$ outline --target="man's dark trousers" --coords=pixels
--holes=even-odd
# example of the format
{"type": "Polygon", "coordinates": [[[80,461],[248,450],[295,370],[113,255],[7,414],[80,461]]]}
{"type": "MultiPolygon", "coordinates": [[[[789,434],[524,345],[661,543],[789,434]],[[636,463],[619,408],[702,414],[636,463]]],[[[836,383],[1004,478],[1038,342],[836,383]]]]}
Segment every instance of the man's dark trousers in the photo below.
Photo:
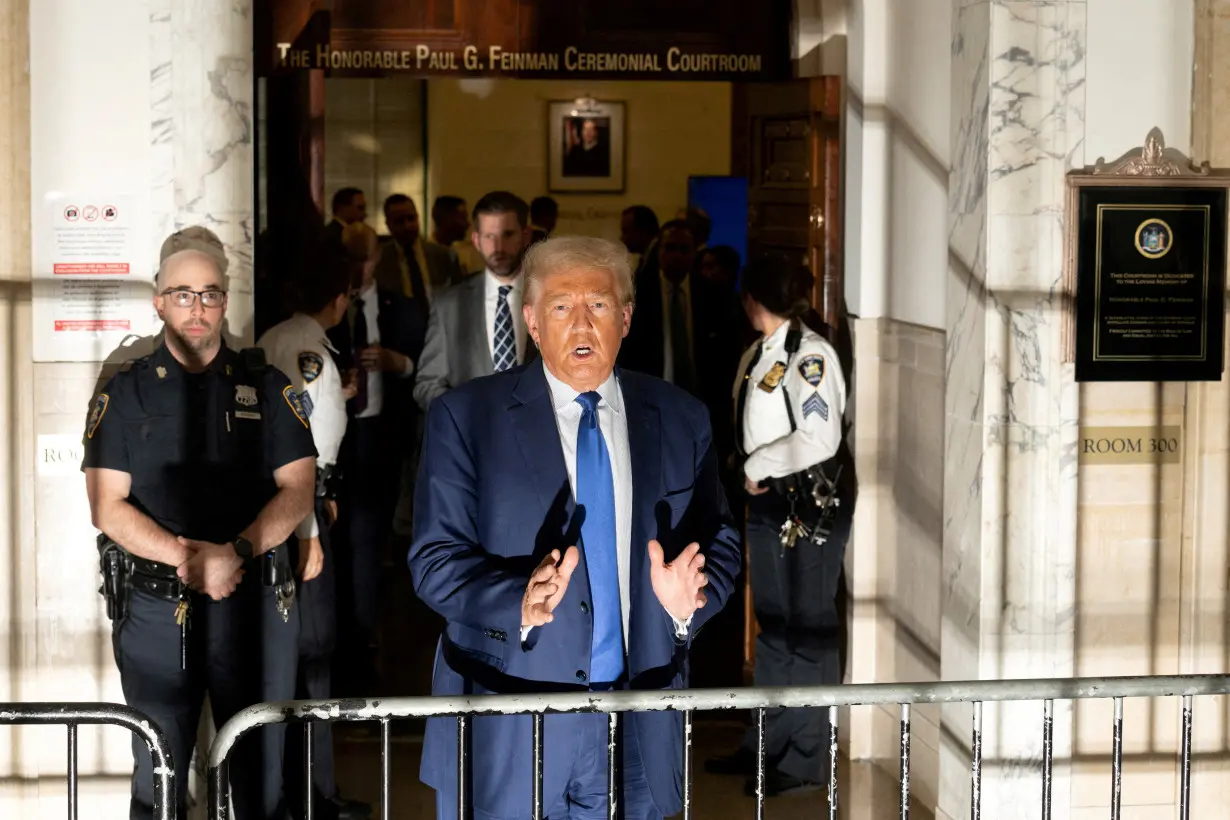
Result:
{"type": "MultiPolygon", "coordinates": [[[[324,560],[320,574],[310,581],[297,583],[297,600],[301,613],[301,627],[298,648],[298,672],[295,698],[318,700],[333,697],[331,668],[337,636],[336,561],[329,529],[326,524],[323,499],[316,500],[316,514],[324,560]]],[[[313,783],[318,796],[326,799],[335,797],[338,791],[335,778],[332,727],[328,722],[316,722],[313,729],[313,783]]],[[[287,739],[286,774],[288,802],[302,813],[304,743],[302,726],[295,725],[287,739]]]]}
{"type": "MultiPolygon", "coordinates": [[[[236,592],[219,603],[194,593],[192,602],[187,669],[181,668],[181,630],[175,619],[176,603],[134,590],[126,618],[113,628],[113,646],[126,703],[146,715],[164,731],[170,745],[175,769],[177,816],[187,817],[188,773],[204,699],[208,693],[214,724],[219,728],[242,708],[261,702],[293,699],[299,626],[299,606],[294,606],[286,623],[276,609],[273,589],[262,586],[260,567],[250,567],[236,592]]],[[[236,820],[280,820],[284,806],[282,780],[284,725],[271,725],[248,732],[229,756],[229,769],[236,820]]],[[[152,819],[152,760],[145,742],[134,736],[133,746],[135,765],[130,820],[152,819]]]]}

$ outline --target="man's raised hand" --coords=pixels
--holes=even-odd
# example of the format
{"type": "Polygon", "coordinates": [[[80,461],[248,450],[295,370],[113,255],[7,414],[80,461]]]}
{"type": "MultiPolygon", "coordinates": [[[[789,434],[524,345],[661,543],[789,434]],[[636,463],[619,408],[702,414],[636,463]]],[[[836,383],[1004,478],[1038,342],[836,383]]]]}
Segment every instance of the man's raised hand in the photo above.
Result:
{"type": "Polygon", "coordinates": [[[579,552],[574,545],[568,548],[561,559],[559,550],[554,550],[546,556],[531,576],[522,602],[521,613],[521,627],[538,627],[553,621],[553,611],[562,599],[567,589],[571,576],[579,561],[579,552]]]}
{"type": "Polygon", "coordinates": [[[698,609],[704,606],[707,600],[702,590],[707,583],[707,577],[703,571],[705,560],[698,543],[689,544],[670,565],[665,563],[663,548],[657,540],[651,540],[648,545],[652,587],[661,604],[673,618],[679,621],[686,621],[698,609]]]}

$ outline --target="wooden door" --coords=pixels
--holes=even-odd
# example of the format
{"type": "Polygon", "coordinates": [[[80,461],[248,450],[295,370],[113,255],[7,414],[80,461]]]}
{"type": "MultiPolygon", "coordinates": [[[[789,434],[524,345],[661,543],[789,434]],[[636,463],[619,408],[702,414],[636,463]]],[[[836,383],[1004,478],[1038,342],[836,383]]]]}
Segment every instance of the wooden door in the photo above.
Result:
{"type": "MultiPolygon", "coordinates": [[[[840,142],[841,80],[837,77],[820,77],[773,84],[735,84],[732,102],[732,174],[749,179],[748,261],[776,253],[809,266],[816,279],[812,303],[834,332],[832,340],[846,366],[851,348],[843,301],[840,172],[840,142]]],[[[751,681],[757,625],[753,614],[749,572],[745,571],[743,631],[744,680],[751,681]]]]}

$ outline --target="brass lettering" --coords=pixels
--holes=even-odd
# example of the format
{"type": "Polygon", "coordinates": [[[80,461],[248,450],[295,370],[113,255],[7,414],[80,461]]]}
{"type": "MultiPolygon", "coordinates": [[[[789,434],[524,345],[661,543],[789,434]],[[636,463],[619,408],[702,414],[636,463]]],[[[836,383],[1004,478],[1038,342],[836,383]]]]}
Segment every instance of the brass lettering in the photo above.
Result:
{"type": "MultiPolygon", "coordinates": [[[[372,70],[416,70],[434,73],[487,70],[505,73],[557,73],[563,71],[611,74],[648,74],[668,72],[699,73],[745,73],[761,71],[760,55],[686,54],[678,47],[671,47],[662,53],[609,51],[585,52],[572,45],[559,52],[523,52],[506,50],[500,45],[487,46],[488,60],[481,59],[481,46],[467,45],[459,52],[451,50],[435,51],[427,44],[414,44],[403,50],[350,49],[336,50],[326,43],[314,45],[314,49],[295,49],[291,43],[277,43],[277,61],[282,67],[298,68],[372,70]]],[[[1150,284],[1173,285],[1176,277],[1185,278],[1191,274],[1177,274],[1168,279],[1153,279],[1150,284]]],[[[1149,274],[1119,274],[1128,277],[1149,276],[1149,274]]],[[[1177,301],[1180,297],[1165,297],[1164,301],[1177,301]]]]}

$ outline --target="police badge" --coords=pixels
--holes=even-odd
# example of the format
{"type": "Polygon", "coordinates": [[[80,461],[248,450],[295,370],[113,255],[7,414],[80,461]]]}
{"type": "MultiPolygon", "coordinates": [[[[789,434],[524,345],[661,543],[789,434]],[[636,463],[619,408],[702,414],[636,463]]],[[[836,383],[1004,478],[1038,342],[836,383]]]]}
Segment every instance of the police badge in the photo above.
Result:
{"type": "Polygon", "coordinates": [[[786,365],[779,361],[766,373],[762,380],[758,383],[757,387],[763,391],[769,393],[773,392],[780,383],[786,371],[786,365]]]}
{"type": "Polygon", "coordinates": [[[243,385],[236,385],[236,391],[235,402],[246,407],[252,407],[258,405],[258,398],[255,386],[243,385]]]}

